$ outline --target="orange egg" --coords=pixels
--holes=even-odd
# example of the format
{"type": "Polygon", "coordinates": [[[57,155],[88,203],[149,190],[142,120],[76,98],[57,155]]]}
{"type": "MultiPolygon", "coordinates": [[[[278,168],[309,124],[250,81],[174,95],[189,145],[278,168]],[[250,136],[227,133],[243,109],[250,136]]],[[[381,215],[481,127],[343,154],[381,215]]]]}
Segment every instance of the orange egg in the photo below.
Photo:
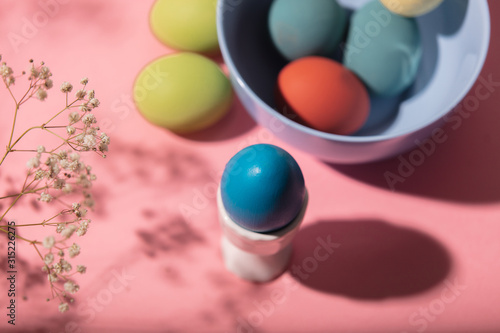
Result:
{"type": "Polygon", "coordinates": [[[277,98],[278,110],[289,118],[312,128],[326,132],[343,135],[352,134],[362,127],[368,117],[370,106],[369,96],[365,87],[359,79],[349,70],[336,61],[324,57],[310,56],[293,61],[283,68],[279,74],[277,88],[277,98]]]}

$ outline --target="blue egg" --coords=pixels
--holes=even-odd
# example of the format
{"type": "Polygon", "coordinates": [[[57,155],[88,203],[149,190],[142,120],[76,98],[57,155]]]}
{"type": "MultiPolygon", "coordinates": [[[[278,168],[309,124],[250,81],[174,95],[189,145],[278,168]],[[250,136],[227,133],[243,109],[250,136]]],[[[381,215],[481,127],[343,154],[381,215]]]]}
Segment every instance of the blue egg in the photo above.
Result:
{"type": "Polygon", "coordinates": [[[275,0],[271,7],[268,20],[269,29],[272,40],[276,47],[283,56],[289,60],[294,60],[305,56],[316,55],[331,56],[343,37],[347,23],[347,13],[345,9],[339,6],[336,0],[275,0]]]}
{"type": "Polygon", "coordinates": [[[267,144],[257,144],[245,148],[236,154],[226,165],[221,182],[221,195],[223,204],[229,216],[239,225],[249,230],[257,232],[270,232],[281,228],[292,222],[301,210],[305,195],[305,187],[303,175],[299,166],[292,156],[284,150],[276,146],[267,144]]]}
{"type": "Polygon", "coordinates": [[[422,55],[421,39],[419,29],[415,19],[403,17],[391,12],[377,0],[373,0],[355,12],[351,20],[344,56],[344,65],[354,72],[366,85],[375,96],[393,96],[399,94],[411,85],[415,80],[422,55]]]}

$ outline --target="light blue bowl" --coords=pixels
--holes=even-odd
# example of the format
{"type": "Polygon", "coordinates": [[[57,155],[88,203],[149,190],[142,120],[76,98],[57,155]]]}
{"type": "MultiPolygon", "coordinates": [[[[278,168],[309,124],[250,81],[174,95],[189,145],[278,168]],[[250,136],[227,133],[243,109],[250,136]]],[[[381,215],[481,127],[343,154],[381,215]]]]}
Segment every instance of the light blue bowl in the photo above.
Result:
{"type": "MultiPolygon", "coordinates": [[[[218,0],[217,23],[219,42],[224,59],[228,67],[235,90],[248,112],[256,121],[282,140],[325,161],[336,163],[361,163],[379,160],[397,155],[415,146],[416,141],[425,139],[446,122],[444,118],[466,95],[478,77],[487,55],[490,35],[490,19],[487,0],[445,0],[438,9],[417,19],[423,42],[423,58],[416,81],[412,87],[400,97],[385,100],[373,99],[370,116],[364,127],[354,135],[348,136],[336,135],[315,130],[294,122],[273,109],[275,85],[278,74],[286,62],[275,49],[269,36],[267,25],[268,10],[273,0],[218,0]]],[[[352,9],[361,7],[368,0],[339,0],[343,6],[352,9]]]]}

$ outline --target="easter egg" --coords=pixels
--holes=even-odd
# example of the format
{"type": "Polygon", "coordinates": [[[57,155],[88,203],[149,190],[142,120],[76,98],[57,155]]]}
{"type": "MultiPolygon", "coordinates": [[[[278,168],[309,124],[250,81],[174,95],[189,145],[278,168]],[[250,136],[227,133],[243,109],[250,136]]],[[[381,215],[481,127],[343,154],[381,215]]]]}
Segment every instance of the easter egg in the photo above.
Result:
{"type": "Polygon", "coordinates": [[[336,61],[324,57],[310,56],[293,61],[282,69],[278,77],[278,90],[277,97],[278,111],[298,122],[318,130],[331,133],[345,135],[351,134],[360,129],[368,117],[370,106],[369,95],[362,83],[353,73],[336,61]]]}
{"type": "Polygon", "coordinates": [[[207,53],[212,53],[218,51],[218,44],[216,24],[216,0],[157,0],[153,6],[150,15],[150,25],[153,32],[160,41],[169,46],[178,50],[207,53]]]}
{"type": "Polygon", "coordinates": [[[399,94],[411,85],[415,80],[422,55],[422,50],[420,33],[415,19],[400,16],[389,11],[377,0],[373,0],[355,12],[352,17],[347,39],[343,62],[350,69],[361,79],[375,96],[393,96],[399,94]]]}
{"type": "Polygon", "coordinates": [[[274,44],[280,53],[289,60],[294,60],[304,56],[315,55],[332,55],[345,33],[347,21],[347,14],[345,9],[339,6],[336,0],[275,0],[272,4],[269,14],[268,20],[268,24],[271,37],[274,44]]]}
{"type": "Polygon", "coordinates": [[[224,170],[220,186],[222,202],[228,214],[235,223],[246,229],[257,232],[269,232],[282,228],[294,220],[302,208],[305,196],[305,187],[303,175],[299,166],[292,156],[283,149],[273,145],[265,144],[258,144],[244,148],[231,158],[224,170]]]}
{"type": "Polygon", "coordinates": [[[387,8],[394,13],[405,16],[409,17],[413,17],[422,15],[427,13],[433,10],[441,4],[444,0],[381,0],[382,4],[387,8]]]}
{"type": "Polygon", "coordinates": [[[144,117],[152,123],[178,133],[188,133],[203,129],[215,123],[226,114],[231,104],[232,96],[232,89],[229,81],[216,63],[206,57],[192,53],[180,53],[160,58],[147,65],[139,74],[134,84],[134,98],[137,108],[144,117]]]}

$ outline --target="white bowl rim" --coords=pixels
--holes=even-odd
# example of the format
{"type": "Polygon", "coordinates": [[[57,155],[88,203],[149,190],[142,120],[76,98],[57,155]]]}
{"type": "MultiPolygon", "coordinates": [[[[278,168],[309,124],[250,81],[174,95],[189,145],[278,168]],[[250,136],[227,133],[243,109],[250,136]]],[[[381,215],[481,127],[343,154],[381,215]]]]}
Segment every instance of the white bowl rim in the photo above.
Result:
{"type": "Polygon", "coordinates": [[[229,55],[230,54],[224,36],[222,27],[223,15],[221,8],[225,0],[218,0],[217,7],[217,31],[219,44],[225,64],[228,68],[229,72],[245,90],[245,91],[251,95],[252,99],[258,103],[261,108],[287,125],[292,127],[299,131],[304,132],[310,135],[331,141],[351,143],[365,143],[385,141],[410,135],[437,122],[451,112],[463,99],[474,85],[484,65],[489,49],[491,29],[491,23],[488,0],[474,0],[474,2],[485,19],[482,25],[483,35],[488,42],[483,44],[480,50],[478,60],[480,66],[477,66],[471,76],[476,80],[470,80],[464,88],[462,92],[455,97],[451,103],[446,107],[447,111],[429,118],[425,126],[418,126],[410,127],[406,130],[384,135],[351,136],[334,134],[320,131],[298,123],[286,117],[268,105],[246,84],[229,55]]]}

